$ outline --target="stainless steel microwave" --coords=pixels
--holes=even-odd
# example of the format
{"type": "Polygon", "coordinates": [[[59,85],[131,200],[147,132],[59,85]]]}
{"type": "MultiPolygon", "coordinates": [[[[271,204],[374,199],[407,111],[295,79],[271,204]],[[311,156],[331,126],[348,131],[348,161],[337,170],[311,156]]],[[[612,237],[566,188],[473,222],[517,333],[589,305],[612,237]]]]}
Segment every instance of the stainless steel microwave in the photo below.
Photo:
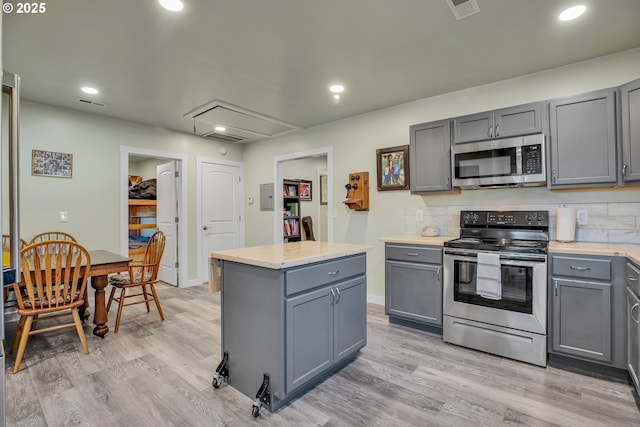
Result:
{"type": "Polygon", "coordinates": [[[465,189],[535,186],[541,186],[546,185],[545,150],[545,142],[544,133],[504,139],[498,139],[455,145],[451,149],[453,185],[465,189]]]}

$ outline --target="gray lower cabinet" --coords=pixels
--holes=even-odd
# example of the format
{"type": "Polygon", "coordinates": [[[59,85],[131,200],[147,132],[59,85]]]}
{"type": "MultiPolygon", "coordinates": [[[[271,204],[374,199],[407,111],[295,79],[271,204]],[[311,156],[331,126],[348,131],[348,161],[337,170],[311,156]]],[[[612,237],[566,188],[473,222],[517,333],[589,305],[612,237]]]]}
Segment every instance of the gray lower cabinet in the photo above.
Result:
{"type": "Polygon", "coordinates": [[[622,175],[625,182],[633,182],[640,181],[640,80],[636,80],[625,85],[620,88],[621,96],[621,114],[623,157],[622,175]]]}
{"type": "Polygon", "coordinates": [[[386,243],[385,289],[385,311],[388,316],[436,327],[442,327],[442,248],[438,247],[392,244],[386,243]]]}
{"type": "Polygon", "coordinates": [[[450,120],[434,122],[410,126],[410,188],[412,193],[448,192],[453,190],[451,178],[451,151],[450,120]]]}
{"type": "Polygon", "coordinates": [[[559,255],[553,254],[551,258],[550,275],[550,313],[549,344],[550,352],[624,369],[626,369],[625,338],[624,334],[625,326],[625,286],[622,277],[624,266],[624,259],[620,257],[602,257],[583,255],[559,255]]]}
{"type": "Polygon", "coordinates": [[[549,129],[551,174],[550,187],[578,187],[608,185],[614,185],[619,182],[618,163],[616,112],[616,89],[608,89],[568,98],[553,100],[549,102],[549,129]]]}
{"type": "Polygon", "coordinates": [[[335,364],[339,362],[364,346],[366,342],[366,283],[363,277],[303,294],[286,300],[286,383],[286,392],[292,392],[335,364]]]}
{"type": "Polygon", "coordinates": [[[457,144],[497,138],[506,138],[543,132],[543,120],[544,102],[532,103],[458,117],[453,119],[453,142],[457,144]]]}
{"type": "Polygon", "coordinates": [[[627,286],[627,308],[626,312],[627,318],[627,369],[634,385],[636,391],[640,393],[640,296],[640,267],[627,261],[625,277],[627,286]]]}
{"type": "Polygon", "coordinates": [[[253,400],[263,381],[263,374],[269,374],[270,404],[264,406],[274,411],[351,360],[366,343],[366,255],[359,254],[286,269],[272,269],[222,260],[222,289],[221,298],[222,320],[222,351],[228,353],[229,376],[227,380],[230,385],[253,400]]]}

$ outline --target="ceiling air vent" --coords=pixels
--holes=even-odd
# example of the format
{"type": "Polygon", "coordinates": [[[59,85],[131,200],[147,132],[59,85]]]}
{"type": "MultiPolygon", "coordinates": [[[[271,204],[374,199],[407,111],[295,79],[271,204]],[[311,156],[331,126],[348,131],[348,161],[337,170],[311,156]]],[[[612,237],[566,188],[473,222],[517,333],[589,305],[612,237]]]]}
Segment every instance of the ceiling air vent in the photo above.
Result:
{"type": "Polygon", "coordinates": [[[89,105],[97,106],[101,107],[105,107],[106,105],[107,104],[81,98],[77,98],[77,101],[84,104],[89,105]]]}
{"type": "Polygon", "coordinates": [[[214,100],[185,114],[184,117],[193,121],[194,133],[206,138],[227,142],[250,142],[271,137],[295,130],[301,129],[298,126],[231,104],[218,100],[214,100]],[[226,131],[215,131],[215,127],[225,127],[226,131]]]}
{"type": "Polygon", "coordinates": [[[223,132],[218,132],[214,130],[214,131],[203,134],[202,137],[205,138],[221,142],[234,143],[240,142],[245,140],[248,138],[244,137],[230,134],[227,132],[221,133],[223,132]]]}
{"type": "Polygon", "coordinates": [[[446,0],[446,2],[450,8],[455,18],[458,20],[468,17],[477,13],[480,11],[476,0],[446,0]]]}

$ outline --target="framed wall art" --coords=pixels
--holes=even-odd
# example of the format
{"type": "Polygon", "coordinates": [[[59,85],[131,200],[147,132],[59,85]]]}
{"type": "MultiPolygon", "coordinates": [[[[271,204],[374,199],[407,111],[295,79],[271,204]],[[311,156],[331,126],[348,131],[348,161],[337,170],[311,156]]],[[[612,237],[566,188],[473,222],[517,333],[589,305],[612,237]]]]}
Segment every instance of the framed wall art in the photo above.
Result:
{"type": "Polygon", "coordinates": [[[312,199],[312,181],[302,180],[300,180],[299,185],[299,199],[302,201],[311,201],[312,199]]]}
{"type": "Polygon", "coordinates": [[[328,175],[320,175],[320,205],[327,205],[328,203],[328,175]]]}
{"type": "Polygon", "coordinates": [[[73,154],[47,151],[34,149],[32,152],[32,176],[39,176],[65,178],[72,178],[73,164],[73,154]]]}
{"type": "Polygon", "coordinates": [[[400,190],[409,190],[409,145],[402,146],[398,146],[379,149],[376,150],[377,178],[377,187],[378,191],[400,190]]]}

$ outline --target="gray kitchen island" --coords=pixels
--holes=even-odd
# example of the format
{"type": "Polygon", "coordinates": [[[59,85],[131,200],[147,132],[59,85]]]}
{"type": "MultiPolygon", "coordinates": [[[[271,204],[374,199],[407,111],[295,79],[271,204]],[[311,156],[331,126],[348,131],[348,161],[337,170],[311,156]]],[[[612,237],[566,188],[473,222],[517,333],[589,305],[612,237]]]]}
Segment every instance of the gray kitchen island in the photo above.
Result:
{"type": "Polygon", "coordinates": [[[305,241],[211,252],[211,256],[220,266],[222,325],[222,360],[214,373],[213,386],[219,388],[223,380],[236,389],[254,400],[252,410],[253,416],[258,416],[263,405],[273,412],[352,361],[366,344],[366,251],[369,246],[309,241],[305,241]]]}

